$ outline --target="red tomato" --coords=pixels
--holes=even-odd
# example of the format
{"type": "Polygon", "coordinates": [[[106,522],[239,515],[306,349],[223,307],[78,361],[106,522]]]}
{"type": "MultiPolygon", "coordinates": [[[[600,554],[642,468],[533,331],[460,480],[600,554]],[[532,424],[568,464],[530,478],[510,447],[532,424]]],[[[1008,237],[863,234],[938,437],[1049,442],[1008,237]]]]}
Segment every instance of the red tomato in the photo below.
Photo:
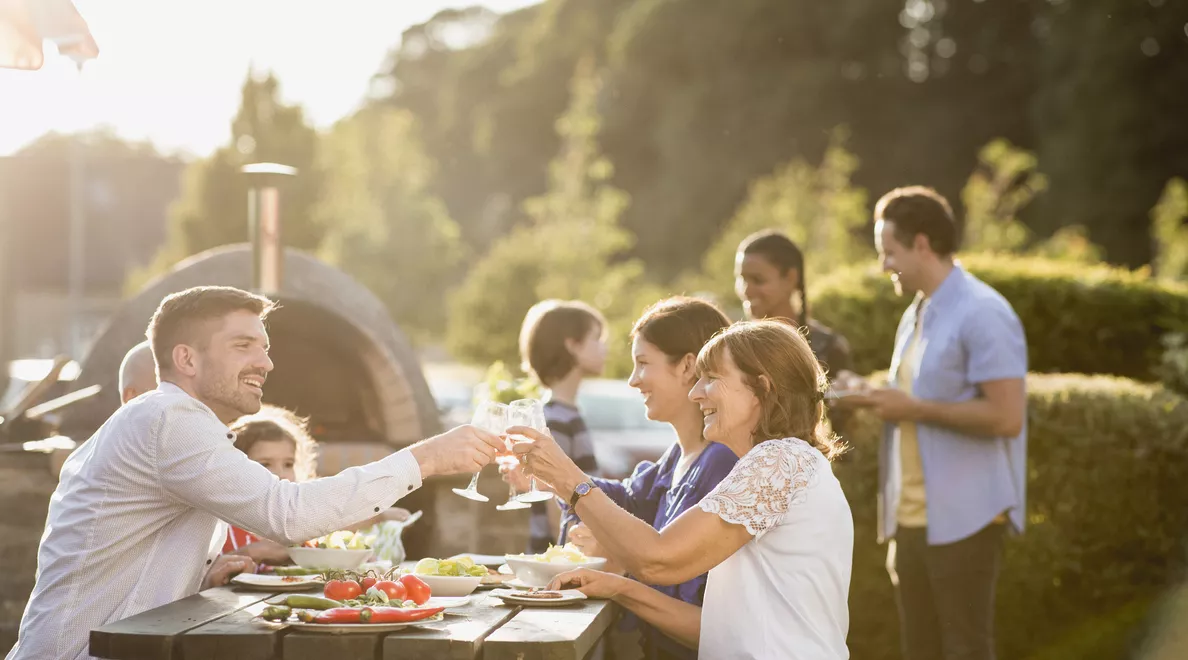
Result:
{"type": "Polygon", "coordinates": [[[431,595],[431,588],[422,580],[413,574],[409,574],[401,577],[399,581],[405,588],[408,599],[412,600],[418,605],[422,605],[427,602],[431,595]]]}
{"type": "Polygon", "coordinates": [[[373,586],[375,586],[378,582],[376,578],[371,576],[367,576],[362,579],[361,583],[361,587],[364,593],[373,586]]]}
{"type": "Polygon", "coordinates": [[[399,603],[409,598],[405,585],[399,582],[384,580],[375,584],[375,587],[386,594],[391,601],[399,603]]]}
{"type": "Polygon", "coordinates": [[[324,591],[325,597],[333,600],[340,601],[350,600],[358,597],[363,591],[359,583],[352,580],[330,580],[326,585],[324,591]]]}

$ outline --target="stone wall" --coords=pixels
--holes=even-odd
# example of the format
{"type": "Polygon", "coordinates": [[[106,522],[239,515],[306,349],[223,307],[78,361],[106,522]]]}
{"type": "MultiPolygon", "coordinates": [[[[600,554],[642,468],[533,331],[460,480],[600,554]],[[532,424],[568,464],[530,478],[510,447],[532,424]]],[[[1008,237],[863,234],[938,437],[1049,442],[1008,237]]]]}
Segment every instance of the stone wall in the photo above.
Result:
{"type": "Polygon", "coordinates": [[[0,453],[0,496],[4,504],[0,509],[0,652],[6,653],[16,641],[18,625],[29,595],[32,591],[36,569],[36,552],[44,528],[50,496],[58,483],[51,469],[51,458],[44,454],[20,453],[0,453]]]}

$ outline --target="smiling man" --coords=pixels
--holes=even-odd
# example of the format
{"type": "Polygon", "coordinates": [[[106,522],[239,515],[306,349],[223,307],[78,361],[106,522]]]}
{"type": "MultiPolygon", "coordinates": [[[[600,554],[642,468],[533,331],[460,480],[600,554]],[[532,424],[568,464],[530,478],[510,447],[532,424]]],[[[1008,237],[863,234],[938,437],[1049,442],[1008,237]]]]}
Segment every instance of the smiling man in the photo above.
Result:
{"type": "Polygon", "coordinates": [[[993,627],[994,595],[1005,529],[1023,532],[1025,499],[1027,349],[1022,325],[1008,302],[999,293],[954,262],[958,233],[949,203],[931,188],[909,187],[888,192],[875,207],[875,240],[884,269],[893,279],[897,292],[915,294],[915,301],[902,315],[891,362],[890,387],[871,392],[867,403],[888,424],[880,464],[880,540],[891,537],[887,565],[898,598],[904,656],[916,660],[990,660],[995,657],[993,627]]]}
{"type": "Polygon", "coordinates": [[[37,581],[21,623],[19,638],[8,659],[74,659],[87,657],[90,630],[195,593],[220,552],[227,533],[224,521],[271,539],[296,544],[370,518],[416,488],[429,476],[478,471],[504,448],[498,436],[470,426],[459,427],[367,465],[347,469],[335,476],[301,483],[284,482],[234,447],[234,436],[226,424],[260,409],[264,383],[273,367],[264,320],[273,305],[268,299],[229,287],[197,287],[166,297],[150,321],[147,332],[161,380],[159,387],[119,408],[106,423],[66,461],[51,503],[39,552],[37,581]]]}

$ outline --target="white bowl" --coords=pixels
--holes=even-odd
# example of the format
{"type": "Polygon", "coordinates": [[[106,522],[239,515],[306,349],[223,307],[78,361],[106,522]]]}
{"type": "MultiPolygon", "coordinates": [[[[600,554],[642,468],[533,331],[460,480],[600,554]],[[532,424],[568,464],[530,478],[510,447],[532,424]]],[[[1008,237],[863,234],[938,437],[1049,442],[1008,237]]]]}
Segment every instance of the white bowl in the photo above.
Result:
{"type": "Polygon", "coordinates": [[[554,577],[562,573],[579,568],[586,568],[594,570],[601,569],[606,563],[606,558],[591,557],[584,562],[576,563],[567,562],[563,563],[540,562],[526,555],[506,555],[505,560],[520,581],[531,587],[547,587],[554,577]]]}
{"type": "Polygon", "coordinates": [[[457,597],[466,596],[475,591],[481,582],[482,577],[462,576],[442,576],[414,574],[417,578],[422,580],[430,587],[432,597],[457,597]]]}
{"type": "Polygon", "coordinates": [[[289,547],[288,552],[293,562],[302,567],[318,569],[327,569],[350,570],[356,569],[373,555],[373,551],[369,549],[357,550],[315,548],[301,547],[289,547]]]}

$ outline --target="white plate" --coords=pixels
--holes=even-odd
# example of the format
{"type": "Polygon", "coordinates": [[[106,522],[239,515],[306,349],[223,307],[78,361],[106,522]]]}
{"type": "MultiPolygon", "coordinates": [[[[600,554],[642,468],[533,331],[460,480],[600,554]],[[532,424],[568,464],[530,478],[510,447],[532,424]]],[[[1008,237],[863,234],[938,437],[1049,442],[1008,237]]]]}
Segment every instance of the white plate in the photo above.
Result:
{"type": "Polygon", "coordinates": [[[441,597],[431,596],[429,600],[421,607],[443,607],[447,609],[462,607],[470,603],[470,596],[454,597],[441,597]]]}
{"type": "Polygon", "coordinates": [[[561,598],[543,599],[525,597],[514,590],[498,589],[490,592],[492,596],[499,598],[508,604],[530,607],[549,607],[572,604],[587,600],[587,596],[576,590],[561,590],[556,592],[561,594],[561,598]]]}
{"type": "Polygon", "coordinates": [[[469,553],[462,553],[449,558],[455,560],[461,557],[468,557],[477,565],[491,567],[497,567],[505,563],[504,555],[492,555],[469,553]]]}
{"type": "Polygon", "coordinates": [[[274,591],[302,591],[324,586],[320,575],[302,576],[293,576],[289,577],[273,575],[263,575],[247,573],[242,573],[233,577],[230,581],[236,585],[256,589],[274,591]]]}
{"type": "Polygon", "coordinates": [[[432,617],[420,621],[401,623],[331,624],[308,623],[293,621],[286,622],[289,627],[305,631],[335,634],[366,633],[386,632],[399,630],[412,627],[418,627],[441,622],[444,618],[440,612],[432,617]]]}

